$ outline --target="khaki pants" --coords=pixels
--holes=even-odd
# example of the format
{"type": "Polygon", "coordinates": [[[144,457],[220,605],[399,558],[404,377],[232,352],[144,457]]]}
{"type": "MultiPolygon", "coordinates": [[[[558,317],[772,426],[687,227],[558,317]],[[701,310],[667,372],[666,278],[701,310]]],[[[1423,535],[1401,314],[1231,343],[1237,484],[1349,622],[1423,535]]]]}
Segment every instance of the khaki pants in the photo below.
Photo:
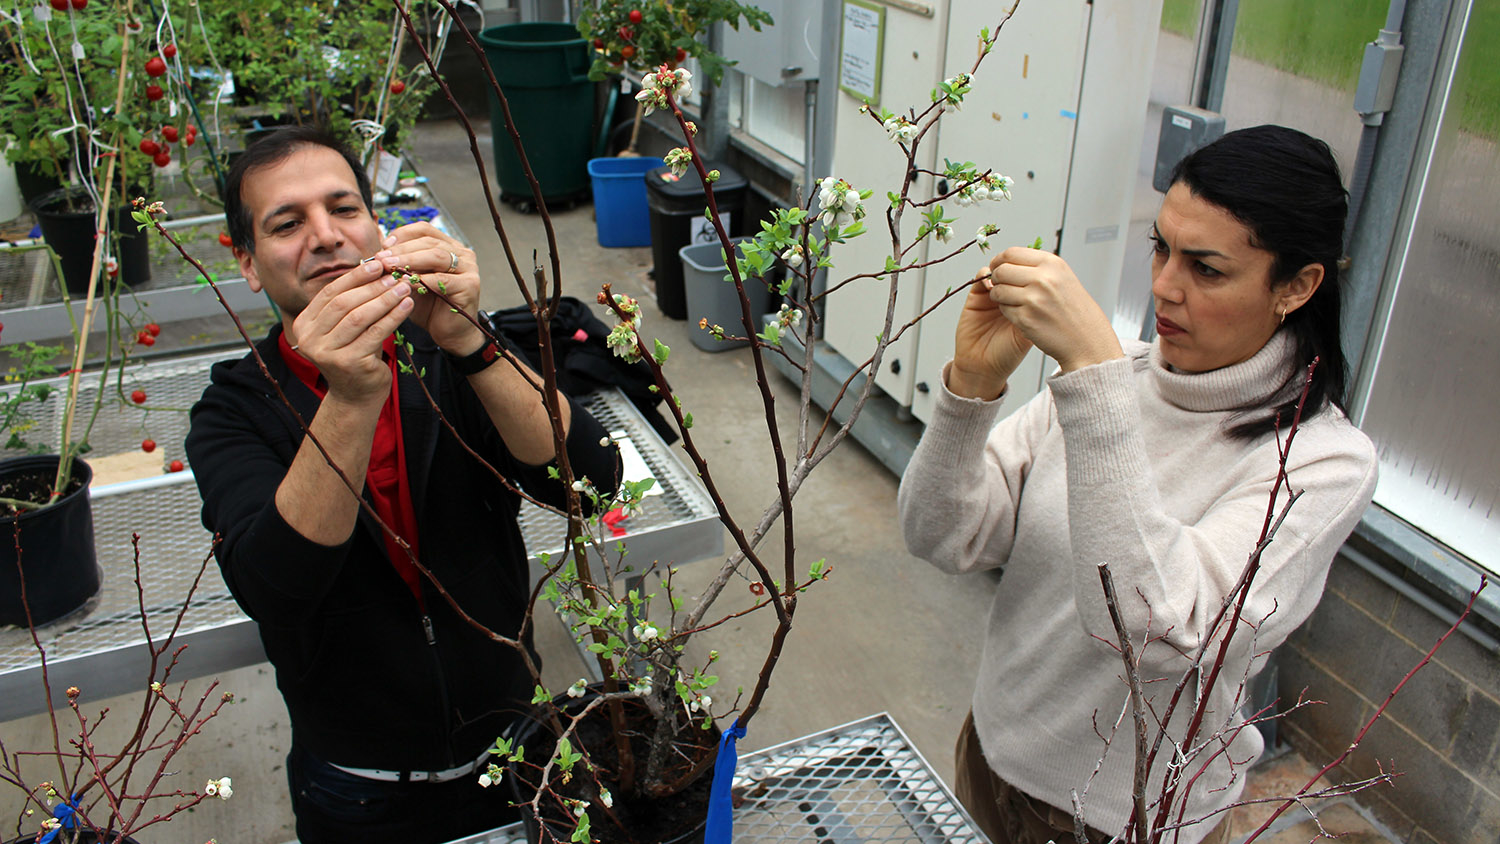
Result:
{"type": "MultiPolygon", "coordinates": [[[[996,844],[1072,844],[1076,841],[1072,814],[1021,792],[997,776],[985,760],[970,711],[961,729],[955,749],[956,796],[983,832],[996,844]]],[[[1203,839],[1202,844],[1224,844],[1229,841],[1230,825],[1227,820],[1220,823],[1203,839]]],[[[1104,844],[1113,837],[1089,826],[1086,831],[1090,844],[1104,844]]]]}

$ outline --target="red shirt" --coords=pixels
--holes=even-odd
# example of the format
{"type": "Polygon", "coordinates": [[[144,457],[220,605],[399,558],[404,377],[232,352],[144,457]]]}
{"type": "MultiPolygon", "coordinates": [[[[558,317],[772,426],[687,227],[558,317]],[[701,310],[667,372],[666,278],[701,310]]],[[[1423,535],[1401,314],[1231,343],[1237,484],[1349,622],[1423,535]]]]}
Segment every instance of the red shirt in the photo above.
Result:
{"type": "MultiPolygon", "coordinates": [[[[406,471],[397,380],[397,360],[393,338],[387,337],[383,346],[384,356],[391,368],[391,391],[381,409],[374,435],[366,479],[372,505],[379,517],[403,538],[416,556],[419,548],[416,516],[406,471]]],[[[278,338],[282,358],[292,373],[321,399],[327,396],[327,384],[313,363],[291,348],[284,332],[278,338]]],[[[384,537],[388,555],[397,571],[426,612],[420,586],[421,576],[406,553],[388,533],[384,537]]]]}

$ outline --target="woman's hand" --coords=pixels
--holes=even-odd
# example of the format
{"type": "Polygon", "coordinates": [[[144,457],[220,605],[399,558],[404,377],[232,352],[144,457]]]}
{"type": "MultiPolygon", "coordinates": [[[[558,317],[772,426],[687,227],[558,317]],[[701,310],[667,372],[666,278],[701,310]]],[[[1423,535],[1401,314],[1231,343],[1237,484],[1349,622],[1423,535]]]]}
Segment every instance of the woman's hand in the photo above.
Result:
{"type": "Polygon", "coordinates": [[[989,267],[985,266],[978,273],[965,298],[955,337],[955,356],[947,378],[947,386],[955,395],[992,401],[1002,393],[1009,378],[1033,345],[1004,315],[990,296],[989,267]]]}
{"type": "Polygon", "coordinates": [[[1065,373],[1123,356],[1123,351],[1108,319],[1064,260],[1048,251],[1013,246],[998,255],[990,263],[988,297],[1012,327],[1043,352],[1058,361],[1065,373]]]}

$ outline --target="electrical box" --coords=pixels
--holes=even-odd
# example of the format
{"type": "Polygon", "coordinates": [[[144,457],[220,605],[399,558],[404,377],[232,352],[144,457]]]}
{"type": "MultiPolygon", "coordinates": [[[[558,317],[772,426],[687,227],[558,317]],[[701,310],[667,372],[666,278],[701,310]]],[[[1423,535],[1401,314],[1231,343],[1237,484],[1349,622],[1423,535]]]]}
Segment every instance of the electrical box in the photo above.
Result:
{"type": "Polygon", "coordinates": [[[741,21],[738,30],[722,25],[722,54],[737,61],[735,69],[767,85],[775,87],[818,79],[820,51],[823,41],[821,4],[802,0],[756,0],[755,5],[772,15],[774,25],[762,27],[759,33],[741,21]]]}
{"type": "Polygon", "coordinates": [[[1153,179],[1153,188],[1165,194],[1171,186],[1171,176],[1176,166],[1189,154],[1221,137],[1224,133],[1225,121],[1221,114],[1189,106],[1167,106],[1163,111],[1159,143],[1157,149],[1153,179]]]}

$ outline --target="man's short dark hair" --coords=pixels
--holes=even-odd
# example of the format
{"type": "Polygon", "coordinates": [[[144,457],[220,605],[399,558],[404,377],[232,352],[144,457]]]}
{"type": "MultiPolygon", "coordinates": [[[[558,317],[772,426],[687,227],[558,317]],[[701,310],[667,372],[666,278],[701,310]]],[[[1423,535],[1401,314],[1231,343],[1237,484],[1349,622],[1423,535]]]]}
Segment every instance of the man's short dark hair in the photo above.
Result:
{"type": "Polygon", "coordinates": [[[309,146],[325,147],[339,153],[349,166],[357,182],[366,210],[373,210],[372,188],[368,174],[350,148],[321,127],[306,125],[279,129],[251,144],[236,160],[228,172],[223,193],[227,230],[233,246],[253,254],[255,248],[254,223],[251,210],[245,206],[242,195],[242,186],[245,176],[253,170],[283,162],[299,148],[309,146]]]}

